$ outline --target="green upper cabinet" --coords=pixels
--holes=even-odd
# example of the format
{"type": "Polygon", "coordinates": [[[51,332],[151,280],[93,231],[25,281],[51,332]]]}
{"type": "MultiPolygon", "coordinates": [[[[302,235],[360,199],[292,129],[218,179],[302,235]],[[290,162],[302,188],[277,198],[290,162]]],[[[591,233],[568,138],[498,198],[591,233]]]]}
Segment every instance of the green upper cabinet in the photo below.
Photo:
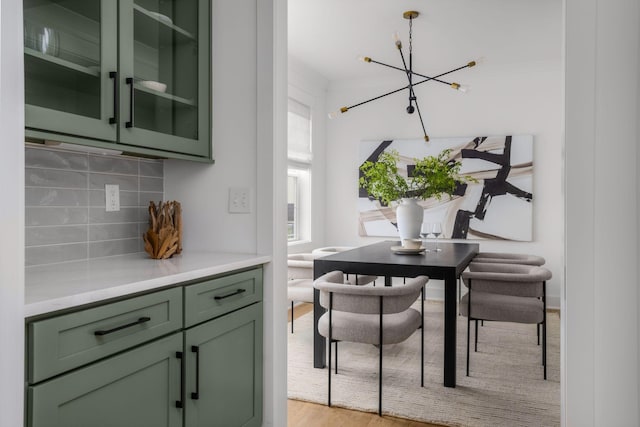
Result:
{"type": "Polygon", "coordinates": [[[210,77],[210,0],[24,0],[26,118],[27,136],[33,139],[49,139],[116,149],[132,153],[199,160],[211,160],[210,77]]]}
{"type": "Polygon", "coordinates": [[[209,5],[207,0],[121,0],[119,13],[120,21],[120,42],[119,46],[120,62],[120,109],[123,113],[120,122],[120,142],[168,151],[207,156],[209,148],[209,37],[209,5]]]}
{"type": "Polygon", "coordinates": [[[25,83],[26,127],[60,133],[115,142],[117,138],[116,109],[115,101],[117,86],[115,75],[117,71],[117,1],[85,0],[24,0],[25,83]]]}

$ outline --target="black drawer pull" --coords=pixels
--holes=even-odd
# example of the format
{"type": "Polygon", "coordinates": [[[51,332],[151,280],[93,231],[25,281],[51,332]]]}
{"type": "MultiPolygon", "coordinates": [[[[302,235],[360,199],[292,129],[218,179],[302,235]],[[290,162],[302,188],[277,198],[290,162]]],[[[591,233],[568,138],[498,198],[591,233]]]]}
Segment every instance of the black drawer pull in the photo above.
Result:
{"type": "Polygon", "coordinates": [[[124,325],[120,326],[107,330],[99,330],[94,332],[95,337],[96,336],[102,336],[127,328],[147,322],[151,320],[151,318],[149,317],[140,317],[137,321],[124,325]]]}
{"type": "Polygon", "coordinates": [[[126,128],[130,128],[134,127],[134,82],[133,78],[129,77],[128,76],[125,80],[126,84],[129,85],[130,89],[129,108],[129,121],[125,122],[125,126],[126,128]]]}
{"type": "Polygon", "coordinates": [[[200,371],[199,373],[200,367],[200,358],[199,347],[197,346],[191,346],[191,351],[196,354],[196,391],[191,393],[191,399],[194,400],[198,400],[199,398],[199,383],[200,371]]]}
{"type": "Polygon", "coordinates": [[[109,78],[113,79],[113,115],[109,119],[109,124],[117,124],[119,103],[118,98],[118,78],[117,80],[118,73],[115,71],[109,71],[109,78]]]}
{"type": "Polygon", "coordinates": [[[220,300],[224,299],[246,292],[246,289],[238,289],[228,294],[219,296],[214,296],[215,301],[216,300],[220,300]]]}
{"type": "Polygon", "coordinates": [[[184,407],[183,400],[185,383],[184,376],[184,361],[183,352],[178,351],[175,355],[176,357],[177,358],[181,360],[180,391],[180,400],[176,401],[175,404],[176,408],[182,408],[184,407]]]}

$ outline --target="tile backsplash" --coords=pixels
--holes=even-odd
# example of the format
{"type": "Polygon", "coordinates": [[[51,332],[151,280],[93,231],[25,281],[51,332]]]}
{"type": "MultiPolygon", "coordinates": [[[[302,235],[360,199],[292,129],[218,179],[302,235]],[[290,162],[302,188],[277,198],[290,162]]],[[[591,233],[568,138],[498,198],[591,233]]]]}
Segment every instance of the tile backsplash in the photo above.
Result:
{"type": "Polygon", "coordinates": [[[143,251],[142,235],[148,226],[148,205],[151,200],[158,201],[163,200],[163,182],[164,174],[163,161],[65,151],[56,149],[27,146],[25,153],[25,230],[26,252],[25,257],[27,266],[55,263],[139,252],[143,251]],[[105,184],[119,184],[120,211],[105,212],[105,184]]]}

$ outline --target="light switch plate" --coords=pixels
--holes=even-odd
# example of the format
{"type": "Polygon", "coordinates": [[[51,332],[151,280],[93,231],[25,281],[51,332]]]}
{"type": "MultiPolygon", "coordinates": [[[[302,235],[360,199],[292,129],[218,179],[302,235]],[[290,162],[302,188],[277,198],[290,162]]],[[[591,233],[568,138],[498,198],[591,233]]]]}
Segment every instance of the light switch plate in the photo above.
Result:
{"type": "Polygon", "coordinates": [[[251,192],[250,188],[241,187],[229,188],[229,213],[251,213],[251,205],[250,200],[251,192]]]}
{"type": "Polygon", "coordinates": [[[105,204],[106,208],[105,208],[107,212],[120,211],[119,189],[119,185],[113,185],[105,184],[105,204]]]}

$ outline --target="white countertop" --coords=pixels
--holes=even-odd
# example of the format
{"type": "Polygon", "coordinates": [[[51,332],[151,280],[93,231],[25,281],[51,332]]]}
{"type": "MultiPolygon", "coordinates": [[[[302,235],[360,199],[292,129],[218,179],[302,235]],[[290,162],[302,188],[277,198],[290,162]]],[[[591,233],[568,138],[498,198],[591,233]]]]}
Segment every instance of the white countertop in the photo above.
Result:
{"type": "Polygon", "coordinates": [[[271,262],[271,256],[252,254],[237,254],[214,252],[185,252],[166,260],[151,260],[146,253],[140,253],[41,266],[27,267],[25,275],[25,300],[24,317],[31,317],[139,292],[176,284],[208,276],[271,262]]]}

